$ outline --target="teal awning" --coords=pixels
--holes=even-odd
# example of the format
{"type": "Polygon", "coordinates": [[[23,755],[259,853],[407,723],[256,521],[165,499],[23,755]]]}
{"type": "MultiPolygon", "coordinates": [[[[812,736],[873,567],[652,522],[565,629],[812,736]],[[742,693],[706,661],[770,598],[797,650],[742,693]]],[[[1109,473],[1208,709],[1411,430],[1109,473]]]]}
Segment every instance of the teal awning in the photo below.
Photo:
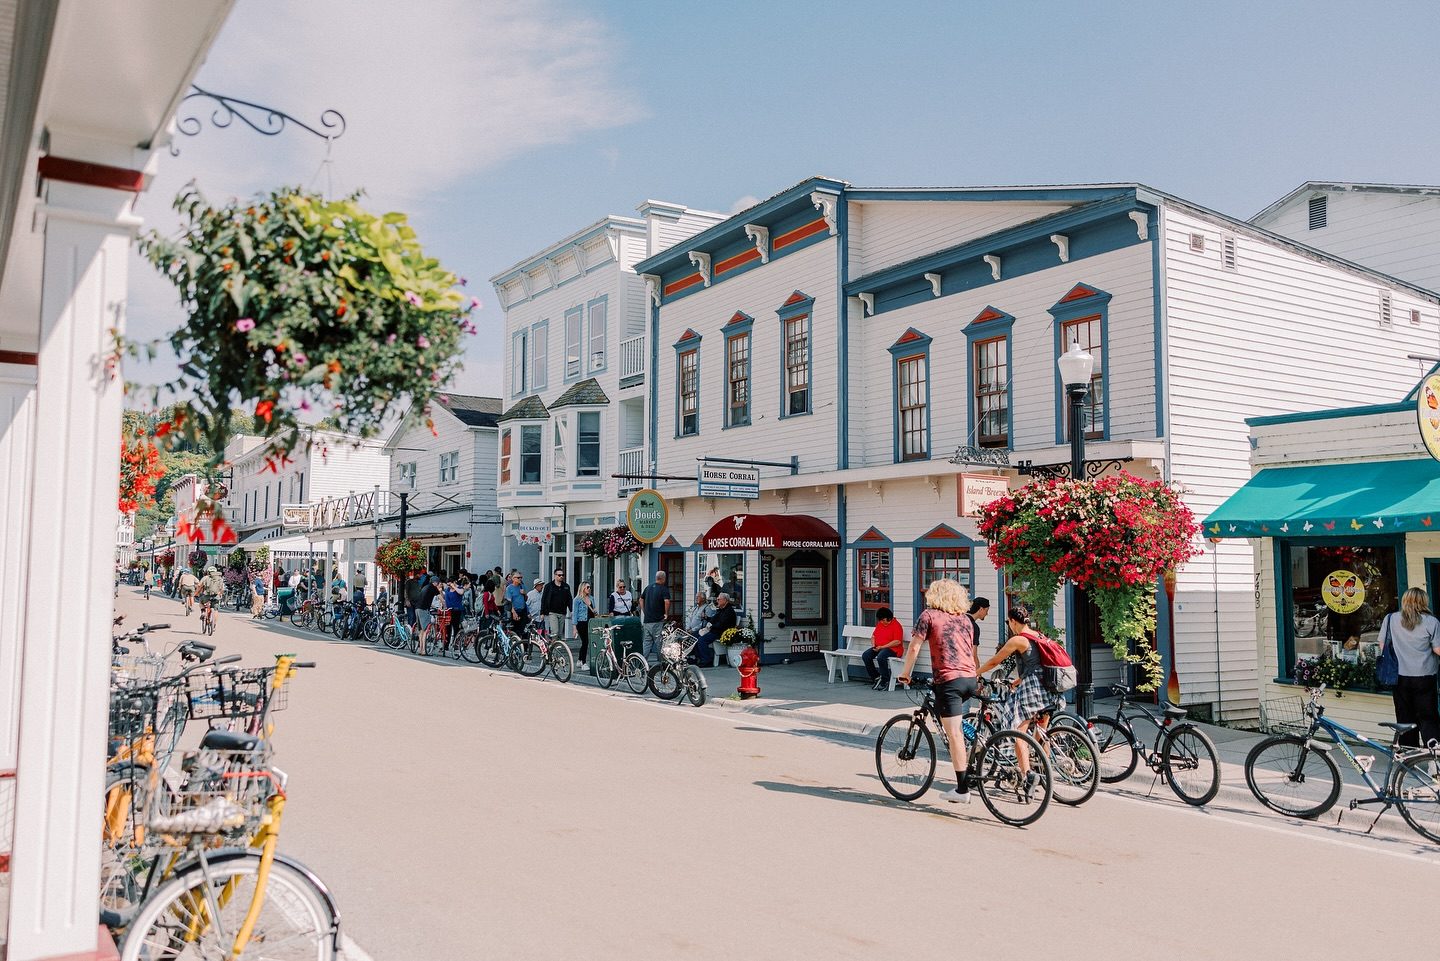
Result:
{"type": "Polygon", "coordinates": [[[1414,532],[1440,532],[1440,462],[1429,458],[1383,461],[1262,469],[1203,522],[1206,537],[1257,537],[1354,536],[1414,532]]]}

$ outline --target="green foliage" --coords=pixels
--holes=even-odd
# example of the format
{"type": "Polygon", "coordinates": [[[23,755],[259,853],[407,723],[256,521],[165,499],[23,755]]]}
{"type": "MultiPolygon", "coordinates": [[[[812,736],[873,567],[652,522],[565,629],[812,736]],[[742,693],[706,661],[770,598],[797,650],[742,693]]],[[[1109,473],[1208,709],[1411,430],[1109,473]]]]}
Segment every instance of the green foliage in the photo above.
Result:
{"type": "Polygon", "coordinates": [[[256,552],[255,562],[257,566],[263,569],[269,566],[271,554],[269,546],[261,546],[256,552]]]}
{"type": "Polygon", "coordinates": [[[276,440],[285,454],[299,441],[303,412],[324,411],[344,433],[374,436],[396,405],[405,402],[422,412],[459,365],[461,332],[473,332],[455,276],[424,254],[403,214],[372,215],[357,205],[358,194],[334,201],[297,189],[284,189],[244,202],[210,206],[192,185],[173,204],[186,223],[180,237],[168,240],[152,232],[142,239],[141,251],[177,289],[190,320],[169,339],[180,360],[180,377],[166,387],[191,397],[173,424],[187,439],[205,444],[216,461],[232,430],[229,412],[233,402],[253,406],[258,433],[276,440]]]}
{"type": "Polygon", "coordinates": [[[248,554],[243,548],[236,546],[229,554],[227,558],[227,566],[236,569],[245,569],[248,565],[248,554]]]}
{"type": "Polygon", "coordinates": [[[1156,603],[1154,586],[1142,584],[1090,591],[1087,595],[1099,612],[1102,635],[1110,645],[1116,659],[1138,666],[1141,680],[1135,686],[1139,692],[1157,691],[1162,679],[1160,654],[1152,642],[1156,626],[1156,603]],[[1131,652],[1132,641],[1137,650],[1131,652]]]}

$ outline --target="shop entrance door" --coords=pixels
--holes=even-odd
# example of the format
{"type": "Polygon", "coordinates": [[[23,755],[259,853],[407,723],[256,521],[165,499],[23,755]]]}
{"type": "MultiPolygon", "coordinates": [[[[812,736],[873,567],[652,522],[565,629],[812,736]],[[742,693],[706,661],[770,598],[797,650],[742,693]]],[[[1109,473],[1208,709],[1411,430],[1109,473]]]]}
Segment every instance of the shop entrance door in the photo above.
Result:
{"type": "Polygon", "coordinates": [[[685,576],[685,553],[678,551],[665,551],[658,554],[658,567],[666,573],[666,582],[671,594],[671,612],[670,621],[683,625],[685,613],[688,603],[694,599],[687,596],[685,576]]]}
{"type": "Polygon", "coordinates": [[[1440,610],[1440,558],[1425,558],[1426,589],[1431,611],[1440,610]]]}

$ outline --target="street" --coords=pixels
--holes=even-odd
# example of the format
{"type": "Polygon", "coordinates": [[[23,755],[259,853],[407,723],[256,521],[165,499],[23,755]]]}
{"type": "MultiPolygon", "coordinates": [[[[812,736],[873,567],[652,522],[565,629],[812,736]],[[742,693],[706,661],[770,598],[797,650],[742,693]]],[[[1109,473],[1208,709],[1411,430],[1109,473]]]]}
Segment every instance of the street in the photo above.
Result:
{"type": "MultiPolygon", "coordinates": [[[[1044,957],[1327,958],[1391,955],[1416,948],[1429,933],[1440,853],[1407,833],[1364,838],[1350,821],[1345,832],[1266,815],[1227,792],[1203,812],[1183,806],[1162,789],[1148,800],[1139,777],[1075,810],[1057,805],[1028,830],[1002,826],[978,802],[956,809],[932,793],[913,806],[889,799],[874,773],[873,741],[737,711],[677,706],[579,683],[560,685],[450,661],[433,662],[224,613],[214,638],[221,654],[239,653],[255,665],[284,650],[319,663],[293,684],[289,710],[277,716],[276,761],[291,777],[282,848],[312,867],[337,893],[347,936],[374,959],[864,958],[1044,957]]],[[[122,587],[117,605],[132,630],[144,621],[170,621],[172,640],[198,633],[198,617],[184,618],[176,601],[122,587]]],[[[725,696],[734,672],[713,672],[711,697],[725,696]]]]}

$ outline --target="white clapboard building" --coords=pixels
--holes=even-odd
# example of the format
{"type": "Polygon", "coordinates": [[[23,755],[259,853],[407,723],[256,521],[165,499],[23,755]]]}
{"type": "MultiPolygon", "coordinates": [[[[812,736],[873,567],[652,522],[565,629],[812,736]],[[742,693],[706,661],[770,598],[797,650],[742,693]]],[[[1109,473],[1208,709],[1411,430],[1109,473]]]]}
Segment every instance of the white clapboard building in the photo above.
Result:
{"type": "MultiPolygon", "coordinates": [[[[767,660],[838,646],[844,625],[869,623],[882,605],[912,622],[931,579],[955,575],[994,604],[981,646],[994,650],[1005,590],[962,500],[963,474],[975,474],[971,492],[1028,482],[1015,465],[1068,462],[1064,395],[1055,363],[1066,342],[1077,340],[1097,358],[1085,426],[1090,462],[1180,484],[1201,518],[1250,477],[1247,417],[1386,400],[1418,370],[1408,354],[1433,352],[1440,337],[1440,309],[1432,292],[1138,184],[956,189],[865,189],[814,177],[637,264],[653,293],[649,441],[660,477],[692,477],[701,458],[762,461],[758,497],[703,496],[695,481],[661,479],[656,485],[672,505],[669,531],[649,559],[691,596],[715,567],[758,612],[767,660]]],[[[1206,546],[1207,553],[1181,571],[1171,599],[1158,584],[1161,654],[1183,701],[1235,717],[1254,715],[1256,700],[1253,558],[1245,545],[1206,546]]],[[[1104,649],[1096,651],[1098,685],[1119,672],[1104,649]]]]}
{"type": "Polygon", "coordinates": [[[533,578],[543,570],[568,569],[572,584],[592,580],[598,599],[607,597],[616,577],[638,578],[641,560],[633,555],[612,559],[588,557],[575,548],[576,535],[624,524],[625,499],[640,488],[654,456],[647,438],[648,375],[654,345],[650,339],[647,291],[632,267],[638,261],[722,220],[724,216],[653,200],[641,204],[638,217],[609,216],[587,226],[491,278],[505,315],[504,411],[499,427],[498,502],[504,517],[504,555],[493,560],[533,578]]]}

